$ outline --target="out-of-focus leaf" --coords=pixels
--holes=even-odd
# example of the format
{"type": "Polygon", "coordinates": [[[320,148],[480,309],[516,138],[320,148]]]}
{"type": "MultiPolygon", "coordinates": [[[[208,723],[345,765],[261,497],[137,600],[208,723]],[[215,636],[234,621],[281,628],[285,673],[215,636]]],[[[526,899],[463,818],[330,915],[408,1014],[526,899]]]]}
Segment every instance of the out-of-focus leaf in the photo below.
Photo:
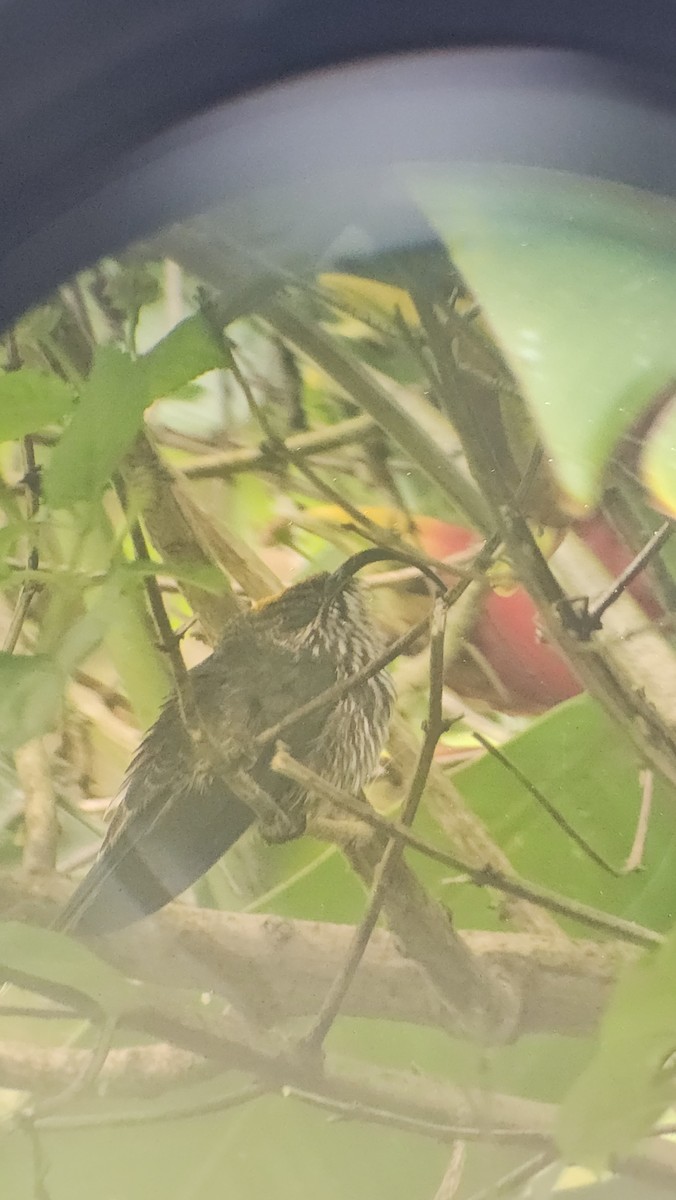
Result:
{"type": "Polygon", "coordinates": [[[568,1160],[599,1170],[607,1167],[614,1154],[627,1153],[641,1137],[648,1134],[675,1095],[676,1087],[672,1060],[676,1050],[676,931],[672,931],[664,945],[647,953],[625,972],[602,1021],[596,1054],[567,1096],[560,1113],[559,1142],[568,1160]]]}
{"type": "Polygon", "coordinates": [[[115,620],[108,625],[104,640],[106,650],[120,678],[125,692],[142,727],[147,728],[157,717],[162,703],[166,698],[171,688],[170,676],[166,664],[166,656],[162,656],[153,639],[153,632],[146,614],[140,591],[130,589],[125,593],[121,594],[115,620]]]}
{"type": "Polygon", "coordinates": [[[575,510],[596,503],[608,458],[619,440],[676,372],[676,341],[672,335],[676,313],[676,207],[671,202],[607,182],[580,180],[560,172],[504,167],[458,170],[417,170],[410,186],[421,207],[445,241],[450,254],[474,292],[535,417],[559,479],[575,510]]]}
{"type": "Polygon", "coordinates": [[[9,524],[0,530],[0,580],[4,579],[13,573],[12,568],[5,562],[6,558],[12,551],[21,535],[26,533],[27,522],[19,522],[9,524]]]}
{"type": "Polygon", "coordinates": [[[106,587],[97,590],[96,598],[91,601],[87,611],[73,623],[61,638],[54,652],[54,658],[66,673],[71,673],[101,642],[110,626],[116,618],[119,610],[120,596],[118,588],[110,582],[106,587]]]}
{"type": "MultiPolygon", "coordinates": [[[[143,600],[141,578],[134,579],[119,561],[119,547],[103,505],[90,505],[85,514],[87,536],[83,539],[78,535],[82,525],[80,513],[71,513],[54,523],[62,557],[67,561],[75,561],[82,572],[89,576],[108,575],[108,586],[114,599],[112,619],[103,621],[103,646],[142,727],[148,727],[156,717],[170,687],[170,677],[165,658],[155,644],[155,634],[143,600]]],[[[74,615],[82,616],[82,607],[95,608],[102,603],[102,590],[97,587],[82,587],[82,581],[70,598],[63,589],[53,589],[50,607],[42,623],[43,638],[48,633],[52,640],[43,646],[48,649],[59,646],[74,622],[74,615]]],[[[88,622],[75,636],[86,639],[88,629],[92,636],[92,648],[96,641],[96,628],[88,622]]],[[[100,621],[100,614],[93,619],[100,621]]]]}
{"type": "Polygon", "coordinates": [[[171,395],[199,376],[213,369],[229,367],[231,361],[225,342],[217,337],[202,312],[198,312],[179,323],[149,351],[138,360],[144,371],[149,401],[171,395]]]}
{"type": "Polygon", "coordinates": [[[111,475],[132,443],[141,426],[144,410],[149,401],[145,374],[130,356],[117,349],[104,346],[97,349],[91,374],[82,387],[79,406],[53,453],[44,477],[45,494],[52,508],[67,508],[80,500],[92,500],[100,495],[111,475]]]}
{"type": "Polygon", "coordinates": [[[640,456],[640,471],[642,482],[661,511],[676,519],[676,400],[672,397],[651,426],[646,435],[645,443],[640,456]]]}
{"type": "Polygon", "coordinates": [[[158,562],[154,561],[139,560],[122,564],[115,569],[120,579],[129,578],[146,578],[150,576],[159,576],[171,578],[178,583],[190,583],[215,595],[222,594],[227,590],[227,581],[218,567],[207,564],[190,564],[167,561],[158,562]]]}
{"type": "Polygon", "coordinates": [[[105,292],[107,300],[114,308],[135,318],[139,309],[155,304],[161,298],[162,290],[158,277],[158,272],[155,264],[136,262],[135,263],[117,264],[117,269],[111,272],[105,283],[105,292]]]}
{"type": "MultiPolygon", "coordinates": [[[[195,1114],[149,1123],[127,1119],[139,1110],[151,1114],[166,1111],[172,1100],[164,1096],[151,1102],[109,1100],[108,1110],[122,1118],[120,1123],[93,1125],[87,1129],[41,1133],[49,1160],[49,1200],[115,1200],[223,1200],[224,1196],[255,1200],[272,1195],[281,1200],[425,1200],[433,1194],[448,1159],[448,1148],[419,1136],[357,1120],[329,1121],[325,1114],[291,1097],[271,1096],[200,1117],[199,1107],[217,1091],[213,1087],[185,1090],[174,1102],[195,1107],[195,1114]]],[[[32,1200],[34,1171],[29,1140],[20,1128],[4,1141],[0,1173],[1,1193],[15,1200],[32,1200]]],[[[226,1087],[220,1078],[217,1084],[222,1094],[226,1087]]],[[[235,1078],[232,1091],[243,1085],[235,1078]]]]}
{"type": "Polygon", "coordinates": [[[31,433],[66,416],[71,411],[75,399],[73,390],[56,375],[43,373],[31,368],[22,369],[0,375],[0,441],[14,440],[31,433]]]}
{"type": "Polygon", "coordinates": [[[25,656],[0,652],[0,746],[6,750],[11,750],[51,728],[58,714],[65,682],[65,675],[60,665],[47,655],[25,656]]]}
{"type": "Polygon", "coordinates": [[[206,371],[229,364],[228,352],[210,329],[204,316],[200,312],[182,322],[144,356],[136,361],[119,349],[104,346],[97,349],[91,374],[82,387],[78,408],[55,450],[45,474],[45,495],[53,508],[69,507],[80,500],[90,500],[99,495],[133,441],[142,424],[144,410],[154,399],[170,393],[206,371]]]}
{"type": "Polygon", "coordinates": [[[18,922],[0,922],[0,976],[7,973],[47,982],[59,988],[71,989],[89,998],[107,1016],[114,1017],[138,1003],[138,995],[133,985],[122,975],[79,943],[59,933],[18,922]]]}

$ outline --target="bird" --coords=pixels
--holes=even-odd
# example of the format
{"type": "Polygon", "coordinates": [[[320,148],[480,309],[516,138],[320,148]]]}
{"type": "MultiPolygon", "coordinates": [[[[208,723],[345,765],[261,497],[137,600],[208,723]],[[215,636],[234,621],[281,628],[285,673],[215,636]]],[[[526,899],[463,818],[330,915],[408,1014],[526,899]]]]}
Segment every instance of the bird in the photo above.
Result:
{"type": "MultiPolygon", "coordinates": [[[[244,761],[249,781],[271,801],[271,806],[302,830],[309,798],[300,787],[272,770],[275,742],[255,739],[338,682],[344,681],[372,662],[383,648],[383,638],[371,619],[355,572],[381,552],[367,551],[353,556],[333,573],[317,573],[229,619],[212,654],[186,674],[189,693],[209,745],[218,747],[217,757],[193,739],[178,694],[170,696],[130,764],[118,802],[95,861],[57,918],[56,929],[80,936],[111,934],[157,911],[196,882],[257,819],[235,782],[235,763],[244,761]]],[[[330,707],[319,708],[284,728],[283,738],[292,755],[334,785],[356,795],[376,772],[386,737],[394,700],[392,676],[383,668],[338,696],[330,707]]]]}

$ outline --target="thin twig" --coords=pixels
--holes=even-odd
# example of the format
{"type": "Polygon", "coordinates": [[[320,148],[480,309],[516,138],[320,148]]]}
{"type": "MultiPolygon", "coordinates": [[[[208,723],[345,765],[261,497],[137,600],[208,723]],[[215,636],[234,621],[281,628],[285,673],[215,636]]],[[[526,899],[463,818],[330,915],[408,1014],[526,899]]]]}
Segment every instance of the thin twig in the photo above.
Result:
{"type": "Polygon", "coordinates": [[[43,1144],[33,1123],[30,1119],[25,1119],[21,1126],[29,1141],[33,1179],[33,1195],[32,1200],[52,1200],[47,1188],[46,1181],[50,1165],[45,1152],[43,1144]]]}
{"type": "Polygon", "coordinates": [[[270,1091],[270,1086],[263,1083],[255,1083],[237,1091],[190,1103],[178,1104],[161,1109],[157,1109],[116,1112],[88,1113],[77,1115],[64,1115],[37,1117],[33,1123],[40,1130],[58,1131],[97,1128],[111,1128],[132,1127],[169,1121],[193,1119],[211,1114],[225,1112],[241,1106],[258,1098],[270,1091]]]}
{"type": "Polygon", "coordinates": [[[307,790],[352,813],[374,828],[382,830],[411,848],[467,877],[475,886],[492,888],[528,901],[590,927],[608,932],[624,941],[648,947],[663,944],[663,936],[648,928],[601,911],[515,877],[509,877],[489,866],[477,868],[438,848],[399,823],[381,816],[362,801],[335,787],[298,762],[280,744],[272,761],[272,768],[303,786],[307,790]]]}
{"type": "Polygon", "coordinates": [[[552,1150],[546,1150],[514,1168],[493,1183],[472,1194],[467,1200],[500,1200],[530,1182],[540,1172],[554,1161],[554,1154],[552,1150]]]}
{"type": "Polygon", "coordinates": [[[35,1124],[37,1120],[63,1107],[93,1085],[100,1074],[112,1045],[117,1025],[117,1018],[108,1018],[102,1022],[94,1048],[88,1056],[80,1073],[59,1093],[41,1101],[36,1105],[29,1105],[21,1112],[21,1117],[35,1124]]]}
{"type": "Polygon", "coordinates": [[[457,447],[457,436],[437,410],[420,396],[364,365],[344,346],[297,310],[291,302],[281,298],[269,304],[263,314],[278,333],[323,369],[402,448],[429,477],[435,480],[476,527],[486,532],[492,524],[483,498],[454,460],[457,447]]]}
{"type": "Polygon", "coordinates": [[[627,874],[640,868],[642,864],[644,850],[652,806],[654,783],[654,773],[649,767],[639,771],[639,781],[641,788],[641,804],[633,843],[625,864],[623,873],[627,874]]]}
{"type": "Polygon", "coordinates": [[[263,407],[258,403],[248,379],[238,363],[234,345],[230,342],[231,370],[245,397],[252,415],[259,424],[269,444],[282,462],[294,467],[310,481],[321,495],[332,504],[343,510],[354,522],[358,530],[371,540],[379,544],[389,544],[391,540],[383,529],[373,522],[343,494],[324,481],[302,456],[297,458],[285,440],[277,436],[268,419],[263,407]]]}
{"type": "Polygon", "coordinates": [[[355,1099],[345,1100],[323,1092],[318,1081],[315,1091],[288,1084],[284,1089],[284,1094],[334,1114],[335,1118],[342,1121],[362,1121],[386,1126],[427,1137],[437,1141],[457,1141],[494,1142],[499,1144],[528,1145],[541,1143],[546,1137],[541,1128],[527,1128],[484,1123],[472,1124],[468,1121],[451,1121],[407,1113],[355,1099]]]}
{"type": "Polygon", "coordinates": [[[584,619],[588,624],[589,631],[599,629],[601,625],[601,618],[606,611],[623,593],[633,581],[645,568],[650,561],[666,543],[674,529],[674,521],[666,520],[647,542],[640,552],[621,574],[600,600],[584,614],[584,619]]]}
{"type": "MultiPolygon", "coordinates": [[[[642,505],[643,489],[625,478],[619,463],[611,462],[608,472],[611,485],[604,494],[601,507],[602,513],[619,538],[628,548],[633,555],[639,553],[650,535],[645,523],[645,512],[642,505]]],[[[669,614],[676,610],[676,583],[662,554],[658,553],[650,562],[650,589],[664,613],[669,614]]]]}
{"type": "MultiPolygon", "coordinates": [[[[181,478],[177,476],[160,457],[148,434],[144,430],[125,459],[124,474],[126,483],[144,498],[143,519],[152,543],[165,560],[213,568],[214,558],[229,569],[222,542],[217,536],[212,524],[190,497],[181,478]]],[[[218,639],[226,622],[240,610],[240,605],[230,591],[217,595],[186,581],[181,588],[192,608],[199,613],[202,626],[213,641],[218,639]]],[[[249,594],[255,595],[256,580],[250,573],[245,585],[249,594]]],[[[265,592],[261,589],[258,594],[268,594],[276,589],[274,585],[265,592]]],[[[231,559],[234,575],[235,562],[231,559]]]]}
{"type": "MultiPolygon", "coordinates": [[[[355,443],[362,444],[369,436],[378,431],[378,427],[373,419],[365,414],[342,421],[325,429],[291,435],[285,439],[286,450],[291,454],[294,462],[326,451],[355,443]]],[[[243,448],[202,455],[198,461],[188,464],[182,468],[182,474],[187,478],[227,478],[237,473],[249,471],[264,471],[278,463],[277,446],[265,444],[254,448],[243,448]]],[[[346,459],[345,466],[350,464],[346,459]]]]}
{"type": "Polygon", "coordinates": [[[453,1146],[450,1158],[439,1186],[435,1193],[433,1200],[455,1200],[461,1186],[466,1158],[466,1144],[464,1140],[458,1140],[453,1146]]]}

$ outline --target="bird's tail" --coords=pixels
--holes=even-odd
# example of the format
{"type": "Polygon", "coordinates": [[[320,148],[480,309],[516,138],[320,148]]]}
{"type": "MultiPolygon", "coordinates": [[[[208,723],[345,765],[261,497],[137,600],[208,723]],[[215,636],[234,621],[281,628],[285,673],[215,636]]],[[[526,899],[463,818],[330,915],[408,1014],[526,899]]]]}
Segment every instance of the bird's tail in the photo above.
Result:
{"type": "Polygon", "coordinates": [[[253,822],[253,812],[218,780],[214,780],[198,792],[184,792],[167,800],[130,811],[104,842],[98,857],[57,919],[55,928],[80,934],[104,934],[114,932],[158,910],[193,884],[232,846],[253,822]]]}

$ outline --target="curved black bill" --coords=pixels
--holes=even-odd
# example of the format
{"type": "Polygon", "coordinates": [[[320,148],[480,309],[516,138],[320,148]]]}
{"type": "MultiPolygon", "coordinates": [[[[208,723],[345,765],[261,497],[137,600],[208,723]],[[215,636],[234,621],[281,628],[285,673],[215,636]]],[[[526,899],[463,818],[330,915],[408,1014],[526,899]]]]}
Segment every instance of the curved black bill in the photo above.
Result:
{"type": "Polygon", "coordinates": [[[430,567],[414,551],[409,554],[404,551],[372,547],[357,553],[349,558],[328,577],[326,588],[328,597],[338,594],[350,579],[365,566],[375,562],[388,561],[403,563],[409,566],[413,566],[434,583],[441,593],[447,592],[447,586],[436,572],[430,567]]]}

